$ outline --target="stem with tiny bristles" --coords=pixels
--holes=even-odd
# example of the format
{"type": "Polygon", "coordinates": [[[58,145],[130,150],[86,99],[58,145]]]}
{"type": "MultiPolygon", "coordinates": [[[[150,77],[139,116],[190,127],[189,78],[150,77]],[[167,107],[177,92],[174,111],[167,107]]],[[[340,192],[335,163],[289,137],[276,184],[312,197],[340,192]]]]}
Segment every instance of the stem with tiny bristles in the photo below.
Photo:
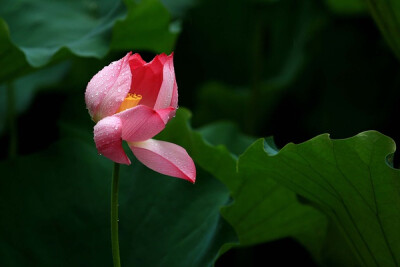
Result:
{"type": "Polygon", "coordinates": [[[15,89],[12,83],[10,82],[7,87],[7,105],[8,111],[7,109],[8,116],[9,138],[9,158],[12,159],[16,158],[17,154],[17,133],[15,105],[15,89]]]}
{"type": "Polygon", "coordinates": [[[119,267],[121,266],[120,261],[119,244],[118,231],[118,194],[119,174],[119,170],[120,164],[118,163],[114,163],[114,167],[112,177],[111,201],[111,231],[112,251],[114,267],[119,267]]]}

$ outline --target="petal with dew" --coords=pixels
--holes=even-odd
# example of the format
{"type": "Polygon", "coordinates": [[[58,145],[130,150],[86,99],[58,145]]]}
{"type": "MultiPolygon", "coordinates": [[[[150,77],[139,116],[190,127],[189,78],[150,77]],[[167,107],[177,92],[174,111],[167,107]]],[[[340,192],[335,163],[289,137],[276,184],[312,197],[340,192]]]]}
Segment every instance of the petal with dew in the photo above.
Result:
{"type": "Polygon", "coordinates": [[[163,70],[163,79],[156,101],[154,107],[156,109],[161,109],[165,108],[169,106],[177,107],[177,87],[173,62],[173,54],[172,54],[166,58],[164,63],[163,70]]]}
{"type": "Polygon", "coordinates": [[[175,80],[174,84],[172,96],[171,102],[170,106],[174,107],[176,110],[178,107],[178,97],[177,84],[175,80]]]}
{"type": "Polygon", "coordinates": [[[196,178],[196,169],[193,161],[184,148],[172,143],[150,139],[143,142],[128,142],[129,146],[134,154],[144,165],[153,170],[160,173],[171,176],[187,180],[194,183],[196,178]]]}
{"type": "Polygon", "coordinates": [[[115,162],[128,165],[130,164],[130,160],[125,153],[122,146],[122,141],[121,137],[122,133],[122,124],[121,119],[115,116],[111,116],[105,118],[101,120],[95,125],[94,130],[94,139],[97,149],[99,153],[115,162]]]}
{"type": "Polygon", "coordinates": [[[135,107],[113,115],[121,119],[122,125],[122,139],[127,141],[136,142],[143,141],[149,139],[153,137],[164,129],[166,124],[170,118],[170,114],[175,109],[171,107],[165,109],[157,110],[153,110],[153,109],[143,105],[139,105],[135,107]]]}
{"type": "Polygon", "coordinates": [[[176,113],[176,109],[172,107],[168,107],[168,108],[156,110],[156,111],[160,116],[162,120],[163,118],[164,123],[166,124],[174,117],[176,113]]]}
{"type": "Polygon", "coordinates": [[[94,121],[98,121],[105,117],[112,115],[116,112],[130,90],[132,77],[129,65],[129,58],[132,53],[128,53],[125,57],[117,61],[116,61],[105,67],[94,76],[88,84],[85,94],[85,102],[91,116],[94,121]]]}

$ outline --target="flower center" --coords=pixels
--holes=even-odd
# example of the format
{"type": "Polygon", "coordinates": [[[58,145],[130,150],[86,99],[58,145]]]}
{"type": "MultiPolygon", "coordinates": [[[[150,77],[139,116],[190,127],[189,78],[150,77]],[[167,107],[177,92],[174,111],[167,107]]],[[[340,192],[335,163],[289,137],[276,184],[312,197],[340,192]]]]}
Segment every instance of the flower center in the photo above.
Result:
{"type": "Polygon", "coordinates": [[[121,104],[119,108],[118,112],[121,112],[127,109],[137,106],[140,101],[143,98],[141,97],[143,96],[139,95],[128,93],[127,97],[124,100],[121,104]]]}

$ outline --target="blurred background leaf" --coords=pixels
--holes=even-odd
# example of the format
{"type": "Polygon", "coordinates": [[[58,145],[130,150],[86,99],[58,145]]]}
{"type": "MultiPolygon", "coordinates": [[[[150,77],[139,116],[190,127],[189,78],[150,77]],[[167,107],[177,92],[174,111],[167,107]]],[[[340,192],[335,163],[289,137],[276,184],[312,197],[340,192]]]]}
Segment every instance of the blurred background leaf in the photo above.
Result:
{"type": "Polygon", "coordinates": [[[325,0],[326,3],[331,10],[336,13],[344,15],[354,15],[365,14],[367,11],[367,5],[365,1],[363,0],[325,0]]]}
{"type": "MultiPolygon", "coordinates": [[[[202,13],[193,13],[194,25],[190,25],[197,34],[190,35],[192,46],[198,46],[197,50],[192,52],[194,56],[202,50],[207,51],[206,55],[195,57],[200,67],[205,66],[198,72],[214,82],[200,85],[196,111],[199,115],[194,122],[196,126],[211,120],[231,119],[240,123],[241,129],[248,133],[258,133],[263,129],[259,125],[267,123],[268,118],[284,92],[297,78],[306,62],[305,53],[306,46],[313,35],[322,29],[326,22],[326,15],[321,11],[321,6],[314,1],[272,1],[268,2],[240,1],[235,1],[222,21],[220,15],[223,5],[229,5],[223,1],[219,1],[218,6],[211,10],[206,11],[209,19],[205,20],[200,17],[202,13]],[[209,29],[205,34],[208,38],[199,34],[204,29],[209,29]],[[232,105],[219,105],[225,101],[232,103],[232,105]],[[233,27],[235,31],[226,31],[233,27]],[[280,19],[286,15],[288,19],[280,19]],[[238,113],[242,114],[239,118],[238,113]]],[[[204,3],[203,9],[208,8],[204,3]]]]}
{"type": "Polygon", "coordinates": [[[165,6],[173,17],[179,17],[181,18],[185,16],[188,11],[189,10],[194,7],[202,1],[200,0],[161,0],[161,1],[165,6]]]}
{"type": "Polygon", "coordinates": [[[13,83],[8,85],[9,88],[5,85],[0,86],[0,110],[0,136],[4,129],[6,124],[7,104],[7,90],[14,90],[13,94],[18,96],[15,100],[15,111],[16,115],[20,114],[27,111],[33,100],[35,94],[40,90],[46,90],[46,86],[52,88],[53,85],[59,82],[63,77],[69,71],[70,65],[67,61],[38,71],[27,75],[22,77],[18,79],[13,83]]]}
{"type": "Polygon", "coordinates": [[[0,8],[0,17],[4,19],[0,21],[1,47],[1,65],[8,66],[0,71],[0,82],[12,79],[32,68],[42,67],[52,62],[57,62],[73,56],[103,58],[111,49],[146,49],[154,52],[171,51],[177,35],[180,30],[179,23],[171,23],[170,15],[163,5],[157,0],[144,0],[140,1],[126,0],[125,5],[120,1],[89,0],[81,1],[59,1],[41,0],[32,2],[33,1],[5,1],[0,8]]]}
{"type": "Polygon", "coordinates": [[[6,22],[1,18],[0,19],[0,61],[2,66],[7,66],[1,69],[0,76],[0,83],[2,83],[6,80],[11,79],[16,76],[21,75],[31,69],[26,63],[23,52],[13,45],[10,39],[10,34],[8,26],[6,22]]]}
{"type": "Polygon", "coordinates": [[[376,22],[380,30],[385,38],[387,42],[399,60],[400,57],[400,38],[399,34],[400,30],[400,2],[395,0],[384,1],[370,0],[366,0],[372,15],[376,22]]]}
{"type": "Polygon", "coordinates": [[[102,58],[107,53],[109,44],[108,37],[115,21],[125,15],[123,4],[119,1],[114,2],[104,1],[54,1],[42,0],[40,1],[20,1],[16,2],[12,1],[3,3],[0,12],[0,16],[8,23],[10,31],[10,37],[13,43],[23,52],[28,64],[34,67],[39,67],[45,65],[56,55],[61,58],[68,51],[79,56],[102,58]],[[47,22],[52,20],[52,24],[47,22]]]}
{"type": "Polygon", "coordinates": [[[180,31],[179,22],[171,23],[171,17],[169,13],[159,0],[143,0],[139,1],[127,0],[125,2],[128,9],[128,14],[126,18],[116,23],[113,33],[111,48],[123,50],[149,50],[158,53],[165,52],[170,53],[172,50],[177,36],[180,31]]]}

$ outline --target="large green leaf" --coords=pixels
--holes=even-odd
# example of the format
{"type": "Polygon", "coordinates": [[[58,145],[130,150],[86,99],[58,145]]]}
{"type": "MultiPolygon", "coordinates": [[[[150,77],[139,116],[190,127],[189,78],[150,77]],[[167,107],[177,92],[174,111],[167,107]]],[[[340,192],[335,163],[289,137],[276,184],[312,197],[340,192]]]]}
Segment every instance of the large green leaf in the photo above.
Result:
{"type": "Polygon", "coordinates": [[[223,210],[223,215],[234,227],[238,234],[241,245],[251,245],[273,240],[289,236],[294,237],[298,235],[303,235],[308,232],[316,231],[304,239],[306,245],[317,255],[321,246],[325,235],[326,221],[325,216],[313,208],[302,204],[298,201],[296,195],[288,189],[278,184],[264,173],[260,172],[253,165],[257,160],[254,155],[247,153],[239,157],[238,172],[239,186],[235,188],[231,188],[234,203],[223,210]]]}
{"type": "MultiPolygon", "coordinates": [[[[0,163],[1,180],[0,184],[1,208],[3,215],[0,224],[2,240],[0,244],[0,266],[25,266],[29,265],[48,266],[111,266],[111,259],[109,213],[111,162],[98,155],[89,132],[83,139],[64,139],[43,152],[0,163]]],[[[197,183],[193,185],[183,180],[167,177],[149,170],[134,159],[132,165],[122,167],[120,190],[120,235],[122,263],[127,266],[209,266],[214,262],[222,245],[236,240],[233,230],[219,215],[219,209],[229,201],[229,191],[201,167],[197,167],[197,183]]],[[[171,139],[179,129],[169,127],[163,134],[166,139],[171,139]]]]}
{"type": "Polygon", "coordinates": [[[93,57],[99,58],[105,55],[108,50],[111,30],[115,21],[125,15],[125,9],[121,1],[52,1],[48,0],[30,1],[26,0],[24,1],[7,1],[2,3],[0,10],[0,15],[8,23],[10,30],[11,40],[24,54],[28,63],[34,67],[42,66],[48,63],[54,55],[64,53],[68,50],[78,56],[93,57]]]}
{"type": "Polygon", "coordinates": [[[345,237],[362,264],[366,266],[398,266],[400,259],[400,236],[397,231],[400,227],[400,174],[398,170],[391,167],[387,161],[395,150],[395,145],[393,140],[377,132],[369,131],[348,139],[338,140],[331,140],[327,134],[319,136],[299,145],[289,144],[276,154],[272,155],[266,152],[263,140],[259,140],[250,147],[243,157],[254,159],[245,166],[254,171],[269,177],[305,198],[329,216],[345,237]]]}

